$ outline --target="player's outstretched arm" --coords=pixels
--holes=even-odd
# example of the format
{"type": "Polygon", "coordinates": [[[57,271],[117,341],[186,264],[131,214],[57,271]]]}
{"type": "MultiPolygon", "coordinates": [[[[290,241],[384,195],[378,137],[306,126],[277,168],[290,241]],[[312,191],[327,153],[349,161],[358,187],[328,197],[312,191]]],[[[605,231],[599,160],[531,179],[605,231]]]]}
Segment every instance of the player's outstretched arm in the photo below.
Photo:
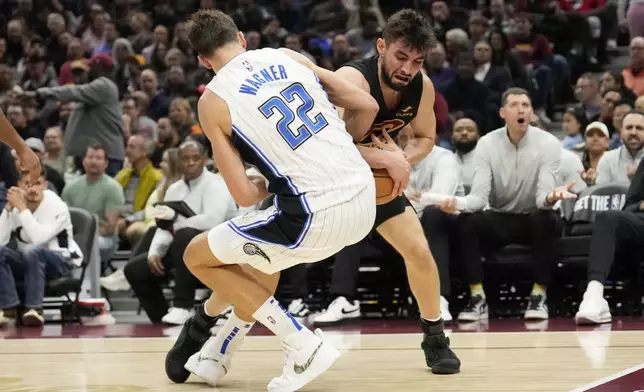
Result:
{"type": "Polygon", "coordinates": [[[3,142],[13,148],[16,152],[24,168],[29,171],[31,183],[36,182],[40,174],[40,161],[37,155],[27,146],[25,142],[8,120],[3,112],[0,111],[0,141],[3,142]]]}
{"type": "Polygon", "coordinates": [[[232,123],[227,105],[219,96],[207,89],[199,100],[198,107],[199,119],[203,130],[211,143],[216,164],[227,185],[228,189],[238,205],[245,207],[251,206],[270,196],[264,182],[255,181],[247,176],[244,164],[238,152],[232,144],[230,137],[232,130],[232,123]]]}
{"type": "Polygon", "coordinates": [[[405,148],[404,152],[410,164],[416,164],[423,160],[431,151],[434,147],[436,134],[436,119],[434,111],[435,91],[432,82],[427,76],[423,75],[423,92],[417,115],[411,122],[414,137],[409,142],[405,148]]]}
{"type": "Polygon", "coordinates": [[[352,83],[347,83],[345,79],[337,75],[333,72],[325,69],[314,64],[306,57],[294,51],[284,48],[279,49],[296,61],[310,69],[316,74],[329,97],[330,102],[337,106],[349,111],[353,114],[349,117],[345,116],[346,128],[355,140],[359,140],[363,138],[375,119],[379,109],[378,103],[368,92],[352,83]]]}

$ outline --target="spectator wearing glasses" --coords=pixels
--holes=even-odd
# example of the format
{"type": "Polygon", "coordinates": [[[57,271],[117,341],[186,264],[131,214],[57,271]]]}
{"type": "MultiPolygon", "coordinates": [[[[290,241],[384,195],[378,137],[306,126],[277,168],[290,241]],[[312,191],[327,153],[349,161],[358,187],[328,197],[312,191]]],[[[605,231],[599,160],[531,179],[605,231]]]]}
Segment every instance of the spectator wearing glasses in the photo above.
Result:
{"type": "Polygon", "coordinates": [[[629,66],[623,70],[622,75],[624,79],[624,85],[631,90],[638,96],[644,95],[644,37],[640,36],[635,36],[631,41],[629,49],[630,49],[630,57],[629,66]]]}

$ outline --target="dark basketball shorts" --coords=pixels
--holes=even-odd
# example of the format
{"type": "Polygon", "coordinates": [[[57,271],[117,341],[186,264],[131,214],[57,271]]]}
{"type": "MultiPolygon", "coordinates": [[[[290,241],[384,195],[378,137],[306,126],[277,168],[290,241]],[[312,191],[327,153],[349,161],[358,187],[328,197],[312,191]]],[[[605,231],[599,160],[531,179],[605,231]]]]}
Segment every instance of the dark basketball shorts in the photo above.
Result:
{"type": "Polygon", "coordinates": [[[404,194],[400,196],[388,202],[388,203],[376,206],[376,218],[374,226],[374,230],[382,224],[393,217],[401,214],[405,212],[406,207],[413,207],[412,205],[404,194]]]}

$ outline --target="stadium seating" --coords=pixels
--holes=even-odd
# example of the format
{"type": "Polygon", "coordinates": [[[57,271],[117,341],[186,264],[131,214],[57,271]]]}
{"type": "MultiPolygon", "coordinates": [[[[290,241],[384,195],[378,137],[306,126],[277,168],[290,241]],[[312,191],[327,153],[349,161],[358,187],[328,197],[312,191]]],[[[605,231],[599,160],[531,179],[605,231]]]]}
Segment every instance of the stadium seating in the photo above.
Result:
{"type": "Polygon", "coordinates": [[[61,312],[61,321],[64,323],[68,321],[81,321],[78,309],[78,304],[82,283],[85,277],[86,271],[92,259],[97,233],[98,226],[96,217],[84,210],[74,208],[70,208],[70,212],[74,231],[74,239],[81,249],[84,257],[80,269],[80,276],[70,276],[57,279],[47,282],[46,291],[46,296],[44,304],[44,309],[59,309],[61,312]],[[73,298],[69,295],[73,292],[73,298]]]}

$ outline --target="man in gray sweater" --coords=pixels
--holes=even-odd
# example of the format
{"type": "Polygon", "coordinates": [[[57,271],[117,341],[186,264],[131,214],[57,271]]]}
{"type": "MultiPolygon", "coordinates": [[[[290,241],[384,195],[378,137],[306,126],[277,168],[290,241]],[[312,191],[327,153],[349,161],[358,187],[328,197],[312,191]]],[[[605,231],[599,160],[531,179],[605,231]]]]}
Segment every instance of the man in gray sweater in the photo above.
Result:
{"type": "Polygon", "coordinates": [[[487,301],[482,287],[483,273],[481,260],[484,244],[486,251],[495,250],[509,244],[524,244],[532,247],[534,260],[534,284],[531,294],[531,299],[525,315],[526,319],[547,319],[546,290],[555,261],[557,239],[559,235],[557,214],[551,209],[558,200],[577,197],[569,191],[574,182],[557,188],[561,156],[561,146],[559,140],[547,132],[529,125],[533,110],[527,90],[512,88],[503,93],[500,114],[507,126],[491,132],[481,138],[477,145],[474,161],[474,177],[471,192],[463,198],[452,198],[440,206],[446,212],[453,212],[457,208],[465,212],[459,216],[457,226],[458,236],[468,245],[457,247],[458,257],[463,263],[465,277],[470,285],[471,299],[464,311],[458,316],[459,321],[475,321],[488,318],[487,301]],[[483,210],[489,203],[489,209],[483,210]]]}
{"type": "MultiPolygon", "coordinates": [[[[109,161],[106,174],[113,176],[121,169],[124,158],[124,143],[122,127],[122,110],[116,85],[110,78],[113,66],[112,58],[105,54],[98,54],[89,60],[88,73],[89,83],[38,89],[35,94],[44,99],[54,99],[64,102],[72,101],[76,103],[66,128],[64,140],[65,148],[65,155],[74,157],[78,167],[82,169],[82,159],[88,146],[97,143],[105,147],[109,161]]],[[[83,81],[83,74],[78,81],[83,81]]]]}

